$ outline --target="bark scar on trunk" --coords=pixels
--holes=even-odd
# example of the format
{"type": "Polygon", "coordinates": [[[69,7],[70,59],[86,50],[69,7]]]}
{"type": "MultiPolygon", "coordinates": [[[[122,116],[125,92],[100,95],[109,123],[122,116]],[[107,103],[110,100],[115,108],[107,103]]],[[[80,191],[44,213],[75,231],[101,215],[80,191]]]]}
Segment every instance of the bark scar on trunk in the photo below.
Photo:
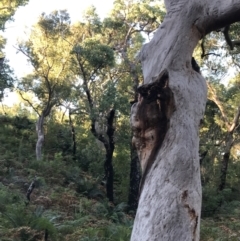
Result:
{"type": "Polygon", "coordinates": [[[169,76],[167,70],[163,70],[158,76],[153,78],[152,83],[143,85],[138,88],[139,97],[138,98],[138,102],[133,105],[131,111],[131,125],[133,133],[132,144],[136,148],[141,164],[142,173],[142,177],[139,190],[141,194],[141,192],[145,179],[155,159],[157,151],[158,151],[162,144],[166,134],[169,127],[169,121],[171,116],[175,109],[174,98],[173,92],[169,87],[169,76]]]}
{"type": "Polygon", "coordinates": [[[196,234],[198,223],[198,215],[196,213],[195,209],[190,207],[189,204],[185,203],[184,206],[187,210],[191,220],[193,220],[194,224],[193,229],[193,241],[195,240],[196,234]]]}
{"type": "Polygon", "coordinates": [[[195,209],[190,207],[188,203],[187,202],[188,194],[188,190],[185,190],[182,194],[182,202],[184,202],[184,208],[186,208],[189,216],[191,220],[195,221],[194,222],[193,233],[193,241],[195,240],[196,234],[198,223],[198,215],[196,213],[195,209]]]}

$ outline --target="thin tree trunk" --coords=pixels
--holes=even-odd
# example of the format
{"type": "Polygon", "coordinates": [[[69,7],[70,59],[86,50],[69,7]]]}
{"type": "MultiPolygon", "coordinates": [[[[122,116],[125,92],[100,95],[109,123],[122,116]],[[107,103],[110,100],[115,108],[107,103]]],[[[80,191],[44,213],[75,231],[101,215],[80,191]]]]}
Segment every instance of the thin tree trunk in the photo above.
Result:
{"type": "Polygon", "coordinates": [[[103,143],[106,152],[105,157],[105,161],[104,165],[106,182],[106,190],[108,199],[112,202],[114,201],[113,194],[113,175],[114,175],[113,171],[112,160],[114,148],[115,147],[114,142],[114,136],[115,128],[113,127],[113,123],[115,116],[115,110],[113,109],[108,113],[107,120],[107,129],[106,134],[108,138],[105,137],[104,134],[96,130],[96,122],[97,122],[94,111],[94,106],[93,101],[84,70],[82,63],[79,60],[79,65],[83,73],[84,88],[87,98],[88,101],[91,114],[90,113],[91,119],[91,131],[92,133],[99,141],[103,143]]]}
{"type": "Polygon", "coordinates": [[[114,137],[114,133],[115,129],[113,125],[113,123],[115,115],[115,111],[113,108],[109,113],[107,117],[107,130],[108,142],[108,146],[105,146],[106,152],[106,157],[104,167],[105,168],[106,184],[107,198],[108,196],[109,201],[113,202],[114,201],[113,190],[113,174],[114,176],[112,163],[113,153],[115,148],[114,137]]]}
{"type": "Polygon", "coordinates": [[[69,111],[69,123],[71,128],[72,138],[72,156],[73,160],[76,160],[76,137],[74,125],[72,121],[70,110],[69,111]]]}
{"type": "Polygon", "coordinates": [[[36,126],[37,137],[38,139],[37,138],[36,149],[36,158],[37,160],[41,160],[42,156],[42,148],[44,140],[44,127],[43,129],[44,119],[45,119],[43,114],[40,116],[39,116],[36,126]]]}
{"type": "Polygon", "coordinates": [[[220,191],[220,192],[225,188],[226,184],[226,180],[228,167],[230,156],[231,149],[233,144],[233,138],[232,133],[228,133],[227,136],[225,151],[224,150],[223,158],[221,164],[220,185],[219,183],[218,191],[220,191]]]}
{"type": "Polygon", "coordinates": [[[112,163],[113,154],[115,146],[114,139],[114,135],[115,129],[113,125],[113,123],[115,116],[115,111],[113,108],[109,113],[107,117],[107,129],[106,134],[108,138],[107,139],[104,135],[97,131],[95,126],[96,120],[92,117],[91,131],[94,136],[100,141],[103,143],[105,150],[106,154],[105,155],[104,169],[105,173],[104,179],[106,180],[106,190],[108,199],[112,202],[114,201],[113,188],[113,177],[114,175],[112,163]]]}
{"type": "Polygon", "coordinates": [[[137,209],[138,203],[139,191],[139,187],[141,176],[140,165],[139,160],[136,149],[131,146],[131,156],[130,175],[130,184],[128,201],[129,209],[134,211],[137,209]]]}
{"type": "Polygon", "coordinates": [[[42,156],[42,148],[44,141],[44,122],[46,117],[50,114],[51,110],[55,103],[50,103],[50,98],[49,96],[49,101],[47,105],[40,115],[39,116],[39,117],[36,124],[36,130],[38,138],[37,140],[36,147],[36,158],[37,160],[41,160],[42,156]]]}
{"type": "Polygon", "coordinates": [[[132,232],[131,241],[199,241],[199,235],[202,192],[201,188],[199,158],[199,126],[204,114],[207,95],[207,89],[206,82],[199,72],[193,70],[191,63],[193,50],[200,39],[210,32],[233,22],[240,20],[240,0],[222,1],[214,0],[210,1],[206,0],[199,1],[195,0],[165,0],[167,14],[164,21],[156,32],[151,42],[145,45],[140,54],[144,79],[144,86],[139,88],[139,101],[131,107],[131,123],[134,134],[133,142],[137,149],[143,171],[142,185],[138,208],[132,232]]]}
{"type": "Polygon", "coordinates": [[[224,153],[222,161],[221,169],[220,180],[219,188],[218,189],[220,192],[225,188],[226,182],[227,173],[229,160],[230,154],[230,152],[226,153],[224,153]]]}

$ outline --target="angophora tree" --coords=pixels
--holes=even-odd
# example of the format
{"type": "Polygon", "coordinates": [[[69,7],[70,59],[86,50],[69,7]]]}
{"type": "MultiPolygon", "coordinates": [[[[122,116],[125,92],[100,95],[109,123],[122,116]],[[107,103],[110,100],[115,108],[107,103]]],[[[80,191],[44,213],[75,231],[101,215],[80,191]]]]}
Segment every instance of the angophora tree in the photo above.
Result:
{"type": "Polygon", "coordinates": [[[199,125],[204,113],[207,95],[206,82],[199,72],[193,70],[191,60],[193,51],[199,40],[212,31],[217,30],[232,23],[240,20],[240,0],[222,1],[214,0],[210,1],[206,0],[199,1],[195,0],[190,1],[186,0],[164,0],[167,11],[166,17],[151,41],[143,47],[139,56],[142,63],[144,79],[144,85],[139,88],[139,101],[133,105],[131,113],[131,123],[134,134],[133,143],[138,151],[143,171],[142,187],[131,239],[132,241],[161,240],[199,240],[199,234],[202,190],[201,189],[199,159],[199,138],[198,133],[199,125]]]}
{"type": "Polygon", "coordinates": [[[20,44],[18,49],[27,57],[33,68],[33,72],[22,79],[19,84],[18,88],[22,97],[35,111],[38,115],[38,119],[36,125],[36,130],[38,138],[36,145],[36,156],[37,160],[40,160],[42,156],[42,148],[44,140],[44,123],[47,116],[49,116],[52,110],[56,105],[60,105],[63,100],[66,100],[70,93],[70,86],[71,82],[74,78],[69,74],[70,44],[62,39],[69,34],[70,19],[67,11],[55,11],[48,16],[43,14],[40,18],[36,26],[34,27],[29,40],[20,44]],[[38,101],[32,100],[23,96],[25,92],[33,93],[38,101]]]}

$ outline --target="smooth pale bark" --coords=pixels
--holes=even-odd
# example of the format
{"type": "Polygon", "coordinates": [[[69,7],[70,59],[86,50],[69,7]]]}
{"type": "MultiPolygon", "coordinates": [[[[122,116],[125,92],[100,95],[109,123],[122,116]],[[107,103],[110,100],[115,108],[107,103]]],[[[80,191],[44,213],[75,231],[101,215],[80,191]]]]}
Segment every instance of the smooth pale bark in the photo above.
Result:
{"type": "Polygon", "coordinates": [[[44,130],[43,126],[44,122],[44,116],[42,115],[40,116],[39,116],[36,126],[36,131],[38,139],[37,138],[36,149],[36,158],[37,160],[41,160],[42,154],[42,148],[44,140],[44,130]]]}
{"type": "Polygon", "coordinates": [[[39,114],[39,117],[36,124],[36,131],[38,139],[37,138],[36,149],[36,158],[37,160],[41,160],[42,158],[42,148],[44,141],[44,124],[45,118],[50,114],[52,107],[56,104],[53,100],[52,104],[50,101],[51,99],[51,95],[49,95],[49,100],[46,106],[43,110],[41,114],[39,114]]]}
{"type": "Polygon", "coordinates": [[[145,174],[145,179],[142,185],[138,208],[130,241],[199,241],[199,232],[202,194],[200,178],[199,155],[199,124],[204,114],[207,95],[207,85],[201,74],[193,70],[191,64],[192,53],[199,40],[208,33],[240,19],[240,0],[231,1],[217,0],[165,0],[167,11],[166,17],[151,41],[144,46],[140,54],[144,78],[145,89],[151,89],[150,83],[166,81],[166,85],[156,89],[161,92],[150,104],[145,100],[150,99],[150,90],[145,96],[140,90],[139,101],[132,107],[131,122],[134,134],[133,143],[137,149],[145,174]],[[167,87],[173,92],[174,109],[172,103],[161,96],[167,87]],[[161,132],[156,124],[152,129],[150,123],[156,123],[158,119],[160,127],[164,121],[165,133],[161,132]],[[162,79],[158,77],[165,69],[167,76],[162,79]],[[145,109],[145,117],[141,117],[140,113],[141,109],[145,109]],[[162,101],[166,107],[162,115],[162,101]],[[160,106],[158,115],[156,103],[160,106]],[[150,161],[151,165],[144,164],[150,161]]]}

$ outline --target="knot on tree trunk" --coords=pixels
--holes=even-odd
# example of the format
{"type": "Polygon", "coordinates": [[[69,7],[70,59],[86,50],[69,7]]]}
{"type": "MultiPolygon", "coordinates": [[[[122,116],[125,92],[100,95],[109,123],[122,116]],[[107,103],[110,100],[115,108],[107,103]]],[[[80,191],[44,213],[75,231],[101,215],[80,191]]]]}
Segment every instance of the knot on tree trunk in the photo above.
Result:
{"type": "Polygon", "coordinates": [[[140,187],[140,191],[146,176],[148,172],[154,161],[157,152],[161,146],[167,131],[169,127],[169,121],[172,114],[175,109],[174,101],[174,97],[173,93],[169,87],[169,78],[167,70],[163,70],[159,76],[154,78],[152,83],[143,85],[138,88],[139,97],[138,98],[138,102],[133,105],[131,111],[131,125],[133,133],[132,144],[137,150],[141,165],[142,173],[142,178],[140,187]]]}

